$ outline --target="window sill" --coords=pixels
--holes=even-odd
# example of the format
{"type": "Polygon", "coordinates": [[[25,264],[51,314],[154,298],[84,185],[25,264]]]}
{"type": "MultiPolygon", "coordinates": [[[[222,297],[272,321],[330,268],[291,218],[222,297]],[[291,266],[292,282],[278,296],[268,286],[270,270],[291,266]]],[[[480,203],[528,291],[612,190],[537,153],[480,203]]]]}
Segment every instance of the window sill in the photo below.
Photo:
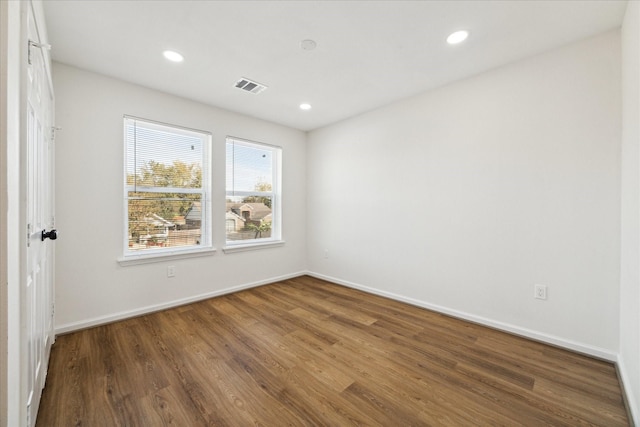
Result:
{"type": "Polygon", "coordinates": [[[222,249],[225,254],[255,250],[269,248],[283,246],[286,242],[283,240],[278,240],[276,241],[262,242],[258,243],[242,244],[234,244],[226,246],[222,249]]]}
{"type": "Polygon", "coordinates": [[[216,248],[205,248],[207,249],[187,250],[179,250],[162,252],[146,253],[124,256],[117,259],[118,264],[122,266],[127,266],[145,264],[180,259],[208,256],[212,256],[216,252],[216,248]]]}

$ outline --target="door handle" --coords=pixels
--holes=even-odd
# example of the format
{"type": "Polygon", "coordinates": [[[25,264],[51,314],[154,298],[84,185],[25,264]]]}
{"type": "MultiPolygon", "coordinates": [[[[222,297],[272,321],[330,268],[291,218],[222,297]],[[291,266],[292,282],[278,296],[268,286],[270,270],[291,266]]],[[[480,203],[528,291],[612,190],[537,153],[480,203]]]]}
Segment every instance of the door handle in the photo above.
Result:
{"type": "Polygon", "coordinates": [[[47,238],[51,239],[52,240],[56,240],[57,238],[57,231],[54,229],[53,229],[48,232],[45,231],[47,230],[42,230],[41,239],[41,241],[43,241],[47,238]]]}

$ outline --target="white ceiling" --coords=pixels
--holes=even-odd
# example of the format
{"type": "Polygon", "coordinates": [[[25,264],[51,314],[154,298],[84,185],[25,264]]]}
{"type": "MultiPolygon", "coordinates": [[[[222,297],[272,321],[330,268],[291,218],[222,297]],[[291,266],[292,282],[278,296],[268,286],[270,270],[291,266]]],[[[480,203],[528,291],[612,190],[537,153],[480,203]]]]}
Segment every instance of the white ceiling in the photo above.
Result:
{"type": "Polygon", "coordinates": [[[621,26],[627,0],[413,1],[124,1],[44,1],[48,29],[54,60],[201,102],[303,130],[311,130],[510,62],[621,26]],[[242,76],[269,86],[268,90],[256,95],[235,88],[234,84],[242,76]],[[471,34],[467,41],[457,46],[446,45],[445,39],[452,31],[467,29],[471,34]],[[168,48],[184,54],[185,62],[178,64],[168,62],[161,54],[168,48]],[[311,51],[301,49],[300,42],[305,39],[315,39],[318,48],[311,51]],[[306,112],[297,107],[304,101],[314,107],[306,112]]]}

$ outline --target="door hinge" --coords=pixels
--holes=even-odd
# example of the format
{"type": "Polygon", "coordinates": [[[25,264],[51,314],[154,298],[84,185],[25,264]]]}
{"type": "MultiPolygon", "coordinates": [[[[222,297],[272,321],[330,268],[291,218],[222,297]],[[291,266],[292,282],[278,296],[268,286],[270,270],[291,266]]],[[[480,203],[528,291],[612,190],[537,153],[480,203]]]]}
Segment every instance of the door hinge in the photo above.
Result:
{"type": "Polygon", "coordinates": [[[44,43],[39,43],[29,39],[28,44],[28,64],[30,65],[32,64],[31,57],[31,48],[34,47],[50,50],[51,49],[51,45],[44,43]]]}
{"type": "Polygon", "coordinates": [[[27,247],[30,247],[31,233],[31,224],[27,224],[27,247]]]}
{"type": "Polygon", "coordinates": [[[62,130],[62,127],[51,126],[51,141],[55,141],[56,133],[58,131],[62,130]]]}

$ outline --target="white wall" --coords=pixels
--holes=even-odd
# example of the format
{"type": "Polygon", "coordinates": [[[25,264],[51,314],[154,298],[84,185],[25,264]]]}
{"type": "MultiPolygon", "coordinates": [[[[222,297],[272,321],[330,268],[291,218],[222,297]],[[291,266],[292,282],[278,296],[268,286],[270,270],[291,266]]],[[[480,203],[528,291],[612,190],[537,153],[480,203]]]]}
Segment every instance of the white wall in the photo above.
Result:
{"type": "Polygon", "coordinates": [[[637,425],[640,421],[640,247],[640,106],[640,3],[631,0],[628,4],[622,30],[622,206],[620,318],[620,353],[619,364],[630,407],[637,425]]]}
{"type": "Polygon", "coordinates": [[[309,133],[308,150],[308,266],[315,275],[430,307],[614,360],[618,349],[620,221],[620,34],[615,31],[533,57],[309,133]],[[548,285],[548,301],[533,299],[535,283],[548,285]]]}
{"type": "Polygon", "coordinates": [[[265,282],[306,271],[305,220],[306,150],[305,133],[197,103],[60,64],[54,64],[54,84],[56,91],[56,125],[63,128],[56,138],[56,159],[57,227],[61,234],[56,243],[56,325],[59,332],[106,321],[195,298],[227,291],[235,287],[265,282]],[[224,215],[217,215],[214,222],[214,245],[220,250],[213,256],[122,267],[115,261],[122,255],[123,205],[123,118],[125,114],[213,132],[214,191],[213,212],[224,212],[224,147],[224,140],[227,135],[283,146],[283,237],[287,244],[281,247],[224,255],[220,249],[224,242],[224,215]],[[168,265],[176,265],[177,277],[169,279],[166,273],[168,265]]]}

